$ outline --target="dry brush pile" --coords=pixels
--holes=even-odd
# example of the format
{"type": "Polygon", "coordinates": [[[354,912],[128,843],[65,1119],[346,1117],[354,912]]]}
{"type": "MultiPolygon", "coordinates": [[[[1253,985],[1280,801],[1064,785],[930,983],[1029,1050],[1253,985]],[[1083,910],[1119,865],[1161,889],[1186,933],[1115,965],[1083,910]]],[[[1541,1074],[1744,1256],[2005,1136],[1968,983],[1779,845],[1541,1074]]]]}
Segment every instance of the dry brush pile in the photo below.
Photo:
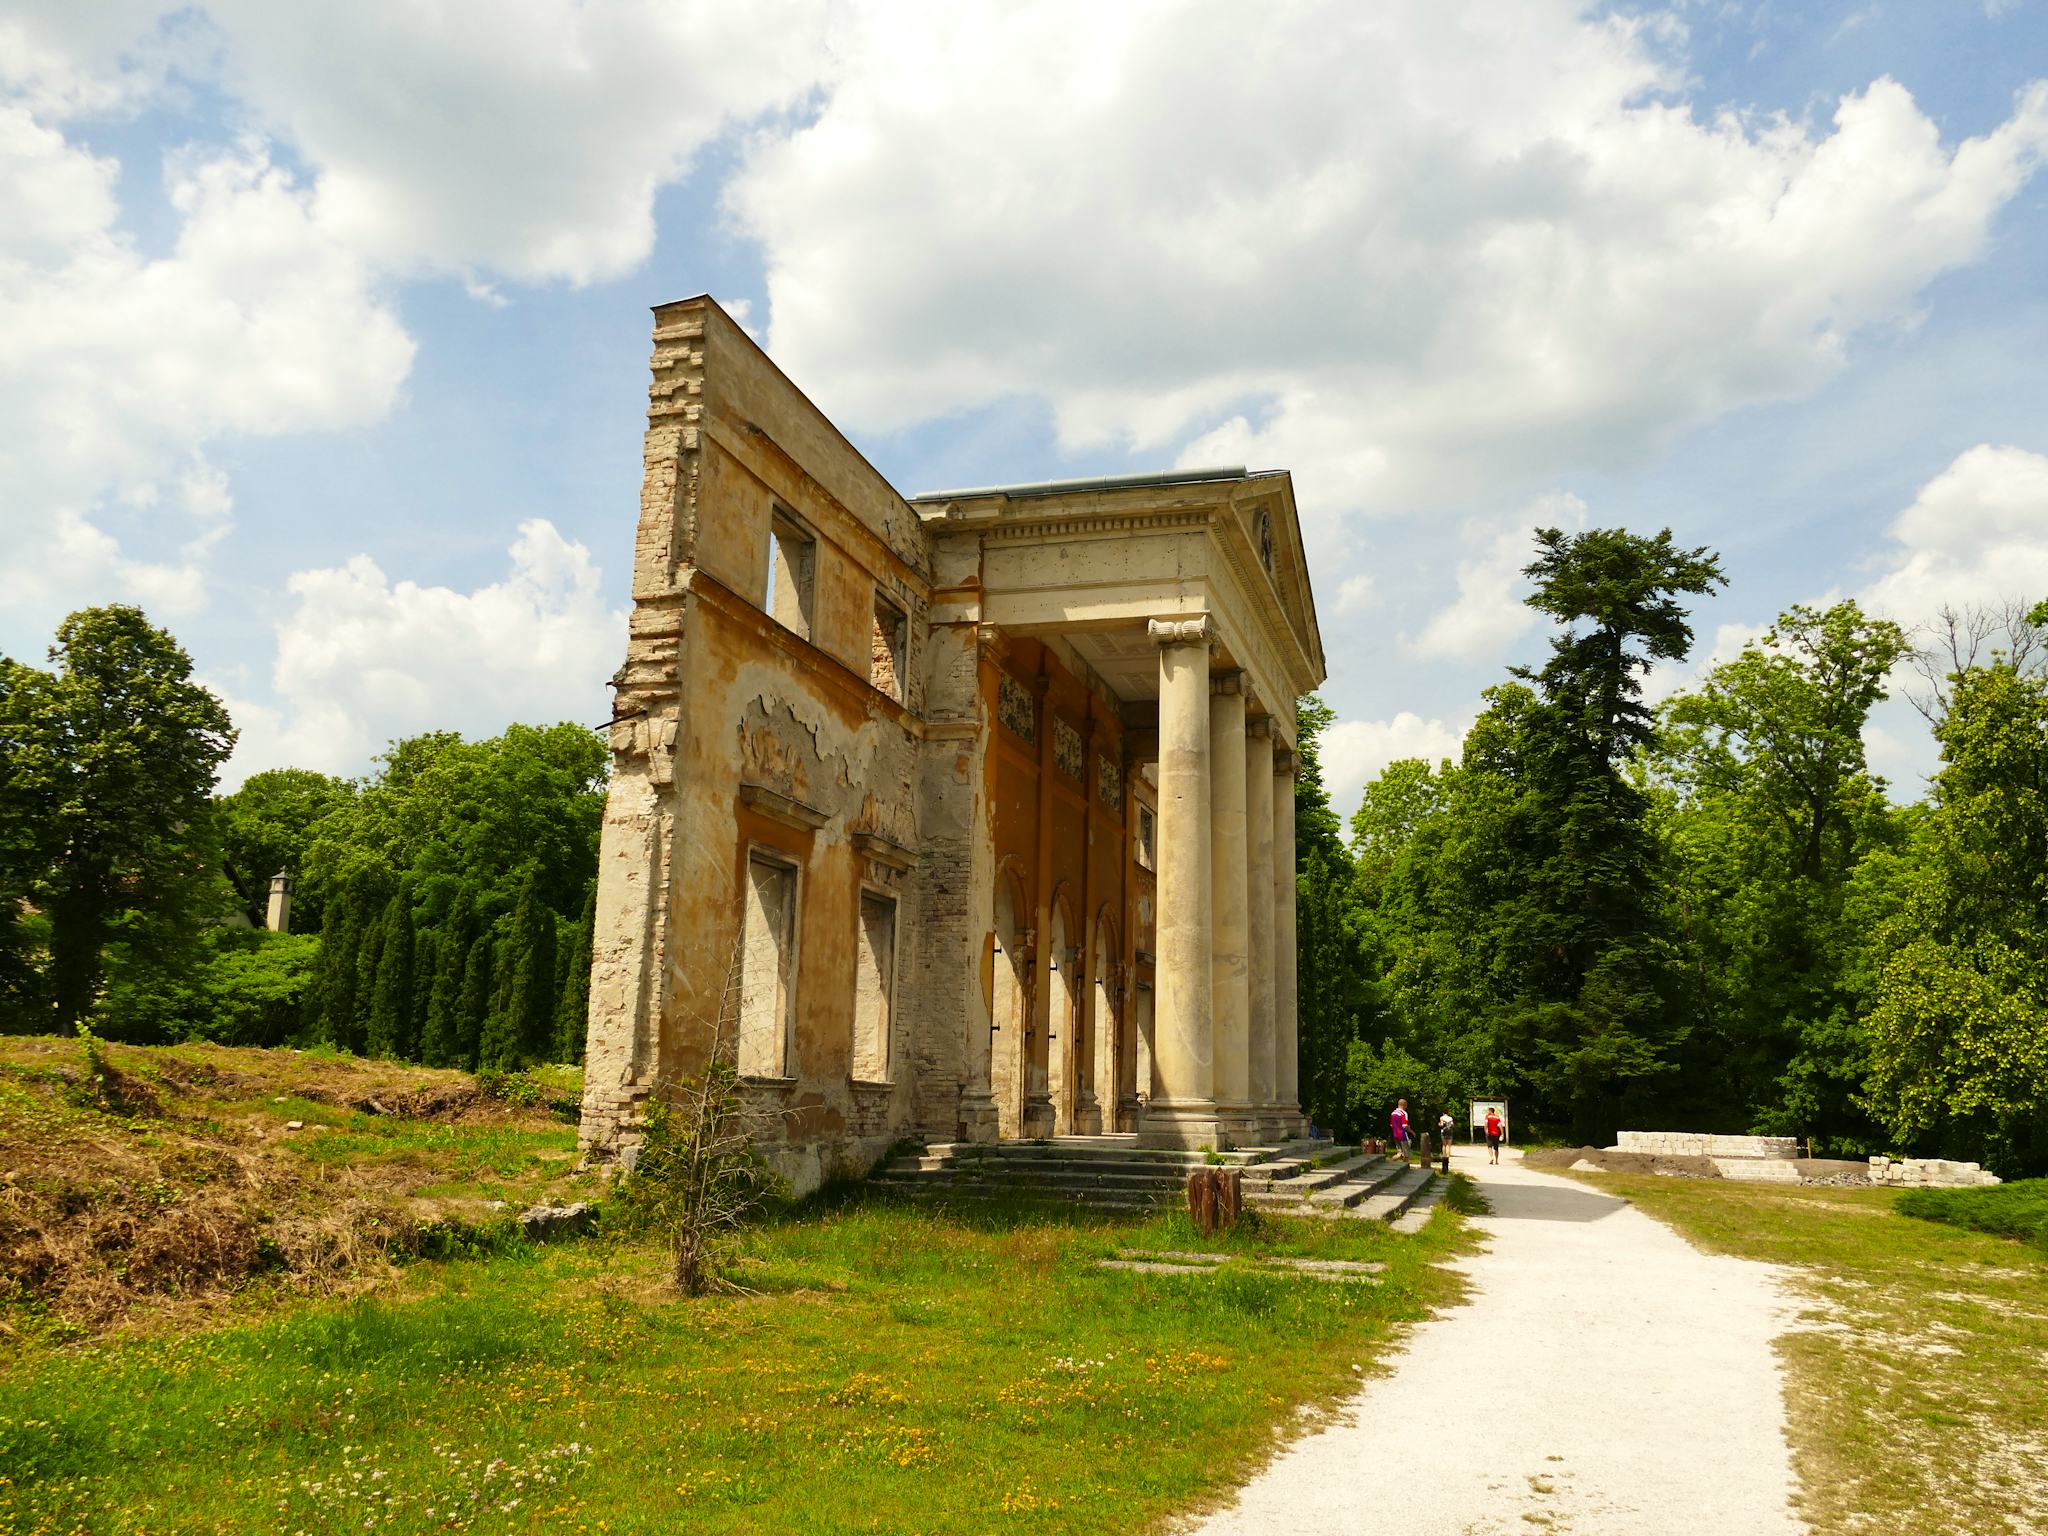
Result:
{"type": "Polygon", "coordinates": [[[0,1338],[53,1325],[62,1333],[97,1332],[141,1310],[205,1311],[257,1285],[299,1293],[346,1289],[382,1276],[399,1259],[491,1240],[510,1220],[489,1194],[532,1195],[572,1174],[573,1133],[546,1101],[523,1104],[487,1094],[468,1075],[307,1053],[194,1046],[153,1049],[44,1038],[0,1039],[0,1338]]]}

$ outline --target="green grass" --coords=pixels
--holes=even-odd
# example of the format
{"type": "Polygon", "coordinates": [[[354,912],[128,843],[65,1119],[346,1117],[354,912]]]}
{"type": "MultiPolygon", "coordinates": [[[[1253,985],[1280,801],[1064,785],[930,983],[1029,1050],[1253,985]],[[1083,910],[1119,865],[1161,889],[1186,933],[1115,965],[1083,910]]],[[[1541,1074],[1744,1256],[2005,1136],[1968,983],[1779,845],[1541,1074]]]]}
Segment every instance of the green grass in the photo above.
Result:
{"type": "Polygon", "coordinates": [[[1787,1368],[1788,1426],[1801,1485],[1800,1508],[1817,1536],[1902,1532],[1923,1536],[1963,1536],[2039,1530],[2048,1496],[2048,1255],[2010,1240],[1897,1215],[1918,1194],[1840,1187],[1795,1188],[1637,1175],[1581,1174],[1586,1183],[1628,1198],[1708,1250],[1785,1265],[1801,1311],[1778,1347],[1787,1368]]]}
{"type": "Polygon", "coordinates": [[[1896,1208],[1904,1215],[2028,1242],[2048,1251],[2048,1179],[2036,1179],[1983,1188],[1939,1189],[1911,1189],[1900,1195],[1896,1208]]]}
{"type": "Polygon", "coordinates": [[[1448,1207],[1415,1239],[1373,1223],[1273,1223],[1211,1243],[1179,1215],[1123,1222],[1029,1211],[923,1209],[854,1194],[807,1206],[747,1236],[738,1274],[750,1293],[683,1301],[662,1287],[657,1252],[597,1242],[410,1267],[392,1292],[197,1335],[125,1340],[25,1357],[0,1370],[0,1532],[483,1530],[501,1531],[934,1532],[1138,1530],[1225,1492],[1254,1467],[1302,1406],[1330,1403],[1383,1357],[1400,1327],[1453,1298],[1457,1280],[1435,1263],[1466,1241],[1448,1207]],[[1186,1277],[1103,1270],[1095,1262],[1126,1246],[1232,1253],[1217,1273],[1186,1277]],[[1375,1259],[1388,1265],[1376,1284],[1320,1282],[1238,1261],[1274,1254],[1375,1259]]]}

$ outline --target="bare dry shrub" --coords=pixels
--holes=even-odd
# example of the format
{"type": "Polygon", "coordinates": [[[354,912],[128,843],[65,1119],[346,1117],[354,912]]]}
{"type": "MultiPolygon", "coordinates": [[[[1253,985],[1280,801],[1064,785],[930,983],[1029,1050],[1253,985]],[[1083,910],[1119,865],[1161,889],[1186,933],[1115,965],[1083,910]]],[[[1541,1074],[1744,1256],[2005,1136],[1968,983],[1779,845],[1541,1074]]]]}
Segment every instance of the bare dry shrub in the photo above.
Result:
{"type": "Polygon", "coordinates": [[[672,1285],[689,1296],[711,1290],[743,1290],[730,1277],[733,1243],[739,1230],[755,1215],[776,1184],[756,1148],[775,1131],[775,1117],[748,1100],[737,1071],[741,984],[741,940],[734,940],[702,1067],[695,1075],[664,1074],[650,1095],[637,1155],[619,1195],[627,1225],[656,1229],[668,1245],[672,1285]]]}

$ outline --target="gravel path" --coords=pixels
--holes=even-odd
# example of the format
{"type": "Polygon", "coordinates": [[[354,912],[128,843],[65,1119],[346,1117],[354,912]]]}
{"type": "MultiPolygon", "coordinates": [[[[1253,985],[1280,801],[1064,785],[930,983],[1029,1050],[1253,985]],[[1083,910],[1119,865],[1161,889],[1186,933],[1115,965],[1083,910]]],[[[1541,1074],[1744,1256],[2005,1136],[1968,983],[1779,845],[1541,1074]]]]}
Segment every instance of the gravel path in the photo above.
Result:
{"type": "Polygon", "coordinates": [[[1682,1530],[1745,1536],[1794,1536],[1805,1529],[1788,1508],[1793,1486],[1779,1370],[1770,1343],[1792,1316],[1773,1269],[1750,1261],[1705,1255],[1635,1208],[1575,1182],[1523,1169],[1514,1153],[1489,1168],[1483,1148],[1458,1150],[1457,1167],[1477,1180],[1493,1211],[1477,1221],[1488,1237],[1487,1251],[1464,1264],[1475,1285],[1471,1302],[1417,1328],[1392,1375],[1367,1383],[1334,1426],[1294,1444],[1242,1491],[1239,1504],[1198,1526],[1203,1536],[1538,1536],[1653,1536],[1682,1530]]]}

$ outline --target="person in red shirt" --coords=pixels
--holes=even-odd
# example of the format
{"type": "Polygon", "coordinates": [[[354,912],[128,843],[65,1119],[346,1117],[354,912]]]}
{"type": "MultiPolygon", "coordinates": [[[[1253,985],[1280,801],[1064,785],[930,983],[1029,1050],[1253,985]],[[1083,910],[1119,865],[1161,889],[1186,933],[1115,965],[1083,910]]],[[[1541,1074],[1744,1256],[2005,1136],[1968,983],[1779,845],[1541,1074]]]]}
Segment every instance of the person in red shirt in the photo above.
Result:
{"type": "Polygon", "coordinates": [[[1389,1126],[1392,1140],[1401,1158],[1405,1161],[1408,1153],[1409,1137],[1409,1118],[1405,1097],[1398,1101],[1396,1109],[1389,1116],[1389,1126]]]}
{"type": "Polygon", "coordinates": [[[1504,1126],[1498,1110],[1494,1108],[1489,1108],[1485,1120],[1485,1129],[1491,1164],[1498,1164],[1500,1148],[1504,1131],[1504,1126]]]}

